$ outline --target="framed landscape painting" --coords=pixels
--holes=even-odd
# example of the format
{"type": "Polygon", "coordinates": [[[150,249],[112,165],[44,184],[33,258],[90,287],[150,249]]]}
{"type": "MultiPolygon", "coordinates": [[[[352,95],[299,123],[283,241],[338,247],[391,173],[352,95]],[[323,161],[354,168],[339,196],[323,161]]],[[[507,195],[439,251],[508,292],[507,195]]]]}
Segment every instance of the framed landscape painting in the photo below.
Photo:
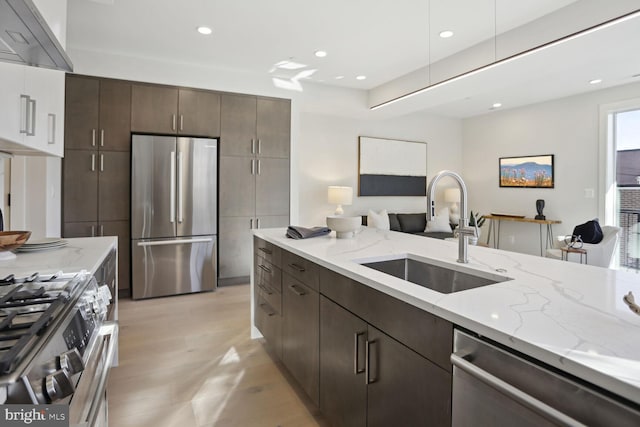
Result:
{"type": "Polygon", "coordinates": [[[499,167],[500,187],[542,188],[554,188],[554,155],[539,155],[537,156],[513,157],[505,157],[499,158],[499,167]]]}

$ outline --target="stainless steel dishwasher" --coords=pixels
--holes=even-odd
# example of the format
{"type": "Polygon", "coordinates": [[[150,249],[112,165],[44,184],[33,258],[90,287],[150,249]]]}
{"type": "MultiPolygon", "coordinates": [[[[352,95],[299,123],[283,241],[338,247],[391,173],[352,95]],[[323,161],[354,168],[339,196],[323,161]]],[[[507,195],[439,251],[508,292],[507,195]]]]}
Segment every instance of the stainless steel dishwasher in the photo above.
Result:
{"type": "Polygon", "coordinates": [[[454,333],[454,353],[450,356],[453,367],[452,413],[452,426],[519,426],[594,426],[619,427],[640,425],[640,407],[634,403],[620,399],[583,382],[571,378],[488,342],[456,329],[454,333]]]}

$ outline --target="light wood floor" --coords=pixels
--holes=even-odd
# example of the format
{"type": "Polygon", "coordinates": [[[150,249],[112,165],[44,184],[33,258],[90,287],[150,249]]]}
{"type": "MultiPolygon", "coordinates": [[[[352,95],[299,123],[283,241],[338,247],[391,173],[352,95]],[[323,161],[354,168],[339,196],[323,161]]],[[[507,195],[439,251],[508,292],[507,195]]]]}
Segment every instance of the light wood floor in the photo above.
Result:
{"type": "Polygon", "coordinates": [[[108,389],[110,427],[148,427],[273,426],[328,426],[301,391],[289,383],[287,373],[280,363],[275,363],[267,352],[262,340],[250,340],[250,288],[248,284],[221,288],[214,292],[138,301],[121,300],[119,306],[120,328],[120,366],[111,370],[108,389]]]}

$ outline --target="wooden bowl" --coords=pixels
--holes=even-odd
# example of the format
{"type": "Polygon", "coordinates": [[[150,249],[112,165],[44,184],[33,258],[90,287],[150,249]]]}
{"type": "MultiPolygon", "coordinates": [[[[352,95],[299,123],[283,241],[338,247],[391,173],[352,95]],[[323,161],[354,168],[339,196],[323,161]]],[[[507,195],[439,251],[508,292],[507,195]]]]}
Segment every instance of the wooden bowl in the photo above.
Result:
{"type": "Polygon", "coordinates": [[[28,240],[31,235],[31,231],[2,231],[0,234],[0,251],[9,251],[17,248],[21,246],[28,240]]]}

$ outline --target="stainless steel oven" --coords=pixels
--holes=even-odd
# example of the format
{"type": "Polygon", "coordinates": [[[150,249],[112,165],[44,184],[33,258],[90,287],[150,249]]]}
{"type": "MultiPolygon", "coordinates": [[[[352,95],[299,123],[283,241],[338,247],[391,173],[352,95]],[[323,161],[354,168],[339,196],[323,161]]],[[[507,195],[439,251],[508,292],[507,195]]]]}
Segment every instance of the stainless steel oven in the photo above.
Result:
{"type": "Polygon", "coordinates": [[[117,350],[118,328],[117,321],[107,321],[112,298],[108,285],[99,286],[95,278],[86,272],[60,274],[42,275],[35,273],[30,276],[17,278],[12,275],[0,280],[0,403],[13,404],[68,404],[70,426],[107,426],[106,386],[108,377],[117,350]]]}
{"type": "Polygon", "coordinates": [[[106,387],[110,368],[114,359],[118,338],[118,325],[114,322],[108,322],[99,328],[95,341],[90,349],[85,368],[77,384],[69,405],[70,426],[81,426],[104,427],[108,426],[108,419],[106,387]]]}
{"type": "Polygon", "coordinates": [[[623,427],[640,426],[640,409],[637,405],[587,384],[502,347],[456,329],[454,337],[454,352],[450,358],[453,365],[452,427],[481,426],[516,426],[520,427],[569,426],[584,426],[623,427]]]}

